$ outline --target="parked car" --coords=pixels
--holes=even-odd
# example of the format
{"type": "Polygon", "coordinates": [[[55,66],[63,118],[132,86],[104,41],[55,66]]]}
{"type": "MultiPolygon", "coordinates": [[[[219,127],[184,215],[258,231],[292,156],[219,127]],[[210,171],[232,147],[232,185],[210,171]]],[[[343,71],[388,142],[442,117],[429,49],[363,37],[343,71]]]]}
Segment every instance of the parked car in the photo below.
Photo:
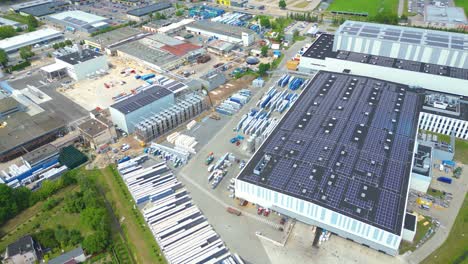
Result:
{"type": "Polygon", "coordinates": [[[265,209],[263,213],[264,216],[267,217],[269,216],[270,212],[270,210],[269,209],[265,209]]]}
{"type": "Polygon", "coordinates": [[[262,215],[262,214],[264,210],[264,208],[260,207],[258,207],[257,212],[258,215],[262,215]]]}

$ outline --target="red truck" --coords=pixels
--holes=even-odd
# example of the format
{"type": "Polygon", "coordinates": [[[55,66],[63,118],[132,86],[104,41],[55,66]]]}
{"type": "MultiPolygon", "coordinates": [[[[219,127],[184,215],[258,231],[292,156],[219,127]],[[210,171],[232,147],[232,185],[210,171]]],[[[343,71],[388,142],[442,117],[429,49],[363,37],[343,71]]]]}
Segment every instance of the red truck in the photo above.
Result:
{"type": "Polygon", "coordinates": [[[233,214],[237,216],[240,216],[241,215],[241,211],[238,210],[238,209],[231,207],[227,207],[227,212],[233,214]]]}

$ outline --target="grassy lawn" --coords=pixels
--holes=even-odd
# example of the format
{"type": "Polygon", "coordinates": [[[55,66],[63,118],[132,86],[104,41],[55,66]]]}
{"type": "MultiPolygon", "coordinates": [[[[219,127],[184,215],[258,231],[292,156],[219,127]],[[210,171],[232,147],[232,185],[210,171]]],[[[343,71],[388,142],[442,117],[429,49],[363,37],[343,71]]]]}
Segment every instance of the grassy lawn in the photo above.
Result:
{"type": "Polygon", "coordinates": [[[27,17],[16,13],[10,12],[7,13],[2,15],[2,17],[15,21],[25,24],[27,24],[27,17]]]}
{"type": "Polygon", "coordinates": [[[417,228],[413,243],[407,242],[408,241],[403,241],[400,245],[399,254],[403,254],[408,251],[414,251],[416,248],[416,246],[423,237],[425,236],[429,229],[432,225],[432,219],[429,217],[425,217],[425,219],[417,223],[417,228]],[[430,223],[425,226],[422,224],[426,222],[426,221],[430,223]]]}
{"type": "Polygon", "coordinates": [[[464,10],[467,17],[468,15],[468,1],[466,0],[454,0],[455,4],[455,6],[460,7],[462,7],[464,10]]]}
{"type": "Polygon", "coordinates": [[[409,1],[410,0],[405,0],[404,5],[403,11],[403,15],[407,15],[405,16],[409,17],[417,15],[417,13],[411,12],[408,11],[409,3],[408,5],[409,1]]]}
{"type": "Polygon", "coordinates": [[[119,218],[125,220],[120,220],[120,224],[122,228],[129,247],[137,263],[166,263],[166,261],[161,253],[159,248],[150,230],[147,226],[140,211],[136,208],[133,200],[124,183],[114,166],[110,166],[100,171],[102,172],[102,177],[98,178],[98,181],[105,190],[106,199],[111,202],[114,212],[119,218]]]}
{"type": "MultiPolygon", "coordinates": [[[[80,223],[79,214],[74,214],[66,213],[63,208],[65,203],[62,201],[55,207],[49,211],[43,211],[42,206],[44,202],[40,202],[33,206],[27,209],[23,212],[3,225],[0,229],[3,236],[0,240],[0,249],[4,249],[9,244],[15,241],[26,234],[34,234],[34,233],[47,228],[56,229],[57,225],[61,225],[68,229],[75,229],[80,230],[82,237],[93,231],[80,223]]],[[[69,186],[60,191],[51,197],[55,198],[62,198],[79,190],[79,186],[73,185],[75,186],[69,186]]]]}
{"type": "MultiPolygon", "coordinates": [[[[334,0],[330,5],[328,9],[330,11],[338,11],[361,12],[367,12],[371,16],[375,15],[379,12],[385,11],[389,11],[392,13],[397,13],[399,0],[334,0]]],[[[462,0],[460,1],[466,1],[462,0]]]]}
{"type": "Polygon", "coordinates": [[[447,264],[445,263],[457,264],[468,263],[468,195],[466,195],[463,204],[451,230],[447,239],[441,247],[440,247],[425,259],[421,264],[447,264]]]}
{"type": "MultiPolygon", "coordinates": [[[[464,164],[468,164],[468,141],[456,138],[455,141],[455,153],[454,160],[458,161],[464,164]]],[[[443,142],[450,143],[450,136],[426,131],[427,134],[435,134],[438,136],[438,140],[443,142]]]]}
{"type": "Polygon", "coordinates": [[[300,2],[294,5],[293,6],[293,7],[298,8],[306,8],[309,4],[309,2],[305,1],[304,2],[300,2]]]}

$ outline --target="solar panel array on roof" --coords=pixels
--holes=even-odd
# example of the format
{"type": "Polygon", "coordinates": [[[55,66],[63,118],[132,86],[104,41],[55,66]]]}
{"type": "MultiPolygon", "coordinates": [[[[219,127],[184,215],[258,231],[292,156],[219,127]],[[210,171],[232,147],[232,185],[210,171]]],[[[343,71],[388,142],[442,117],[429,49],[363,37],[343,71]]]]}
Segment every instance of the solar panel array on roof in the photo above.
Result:
{"type": "Polygon", "coordinates": [[[406,201],[408,184],[417,125],[418,115],[423,99],[417,94],[409,90],[407,86],[364,77],[321,71],[303,92],[298,100],[278,125],[272,134],[259,149],[237,179],[245,181],[311,202],[393,233],[400,235],[406,201]]]}
{"type": "Polygon", "coordinates": [[[127,114],[133,112],[162,98],[171,94],[171,91],[163,87],[157,85],[153,85],[153,87],[149,88],[134,95],[126,99],[116,103],[111,106],[112,108],[116,109],[122,113],[127,114]]]}
{"type": "MultiPolygon", "coordinates": [[[[419,62],[408,60],[387,57],[381,56],[377,56],[361,53],[339,50],[335,52],[333,50],[334,36],[329,34],[322,34],[304,53],[302,56],[305,57],[319,59],[332,58],[369,64],[406,70],[411,71],[427,73],[461,79],[468,80],[468,69],[457,68],[441,65],[419,62]]],[[[410,38],[408,41],[412,41],[410,38]]]]}

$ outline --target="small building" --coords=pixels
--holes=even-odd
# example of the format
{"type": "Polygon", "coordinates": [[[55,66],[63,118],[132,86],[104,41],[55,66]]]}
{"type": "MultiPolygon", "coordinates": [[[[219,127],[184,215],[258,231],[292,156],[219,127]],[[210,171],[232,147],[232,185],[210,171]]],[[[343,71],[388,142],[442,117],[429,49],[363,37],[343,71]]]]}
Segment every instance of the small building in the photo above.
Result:
{"type": "Polygon", "coordinates": [[[409,242],[413,242],[416,233],[417,227],[417,216],[414,214],[408,213],[408,211],[405,215],[404,226],[402,234],[402,239],[409,242]]]}
{"type": "Polygon", "coordinates": [[[207,51],[209,52],[220,56],[228,54],[231,51],[236,47],[236,45],[232,43],[226,41],[220,40],[215,40],[210,42],[209,42],[207,46],[207,51]]]}
{"type": "Polygon", "coordinates": [[[186,30],[193,33],[193,34],[206,36],[229,42],[236,44],[238,43],[244,46],[249,46],[253,44],[255,40],[255,32],[247,28],[240,27],[224,24],[218,22],[206,21],[198,21],[186,26],[186,30]]]}
{"type": "Polygon", "coordinates": [[[40,20],[41,20],[46,16],[59,12],[67,10],[67,9],[70,5],[70,3],[64,1],[59,0],[55,1],[52,1],[40,3],[39,1],[32,1],[38,4],[18,9],[16,12],[18,12],[22,15],[24,16],[31,15],[35,17],[40,20]]]}
{"type": "Polygon", "coordinates": [[[102,54],[90,49],[80,50],[80,51],[61,56],[56,58],[56,64],[60,66],[66,70],[68,75],[75,80],[79,81],[87,78],[97,73],[102,73],[102,71],[107,71],[109,68],[106,55],[102,54]]]}
{"type": "Polygon", "coordinates": [[[47,18],[52,22],[61,26],[65,29],[69,31],[76,31],[74,30],[90,33],[109,27],[109,19],[104,17],[92,14],[77,10],[67,11],[52,15],[47,18]]]}
{"type": "Polygon", "coordinates": [[[169,12],[172,8],[172,4],[168,2],[161,2],[149,5],[135,9],[133,9],[127,12],[127,18],[134,21],[140,22],[149,19],[149,15],[158,12],[162,13],[169,12]]]}
{"type": "Polygon", "coordinates": [[[48,264],[70,264],[81,263],[86,261],[86,256],[82,248],[78,247],[59,256],[48,261],[48,264]]]}
{"type": "Polygon", "coordinates": [[[53,145],[51,144],[47,144],[45,145],[25,154],[22,157],[23,163],[30,168],[34,167],[41,164],[47,163],[52,160],[56,160],[58,158],[59,154],[59,149],[53,145]]]}
{"type": "Polygon", "coordinates": [[[248,0],[230,0],[230,6],[234,7],[243,8],[247,6],[248,0]]]}
{"type": "Polygon", "coordinates": [[[8,264],[33,264],[38,262],[40,258],[41,254],[41,249],[39,245],[33,239],[30,235],[25,235],[27,236],[22,237],[13,243],[8,245],[5,252],[3,263],[8,264]]]}
{"type": "Polygon", "coordinates": [[[170,90],[158,85],[153,85],[147,89],[129,97],[117,102],[109,107],[113,123],[119,128],[128,133],[132,133],[134,130],[135,124],[141,121],[146,117],[151,115],[153,113],[157,113],[169,107],[175,103],[174,95],[170,90]]]}
{"type": "Polygon", "coordinates": [[[202,82],[205,88],[209,91],[211,91],[226,83],[227,81],[226,76],[221,72],[217,70],[213,70],[200,77],[200,79],[202,82]]]}
{"type": "Polygon", "coordinates": [[[421,192],[426,193],[428,189],[432,179],[432,148],[428,146],[423,145],[419,143],[417,147],[417,151],[414,154],[414,158],[411,176],[410,188],[417,191],[421,192]]]}
{"type": "Polygon", "coordinates": [[[25,30],[28,28],[28,25],[20,23],[16,21],[11,20],[1,17],[0,18],[0,26],[11,26],[16,29],[20,29],[25,30]]]}
{"type": "Polygon", "coordinates": [[[452,28],[456,28],[460,26],[464,26],[468,25],[468,21],[465,14],[464,9],[460,7],[452,7],[431,5],[427,5],[425,8],[424,22],[425,22],[427,26],[441,27],[452,28]]]}
{"type": "Polygon", "coordinates": [[[58,40],[63,39],[63,33],[53,29],[49,28],[41,29],[36,31],[27,33],[9,38],[0,40],[0,49],[4,50],[5,52],[9,54],[17,52],[21,47],[29,46],[37,44],[43,44],[58,40]]]}
{"type": "Polygon", "coordinates": [[[88,144],[91,148],[96,149],[101,145],[110,143],[117,137],[115,129],[111,121],[101,114],[97,115],[91,114],[90,118],[84,122],[78,125],[78,130],[80,131],[81,135],[84,140],[86,144],[88,144]]]}

